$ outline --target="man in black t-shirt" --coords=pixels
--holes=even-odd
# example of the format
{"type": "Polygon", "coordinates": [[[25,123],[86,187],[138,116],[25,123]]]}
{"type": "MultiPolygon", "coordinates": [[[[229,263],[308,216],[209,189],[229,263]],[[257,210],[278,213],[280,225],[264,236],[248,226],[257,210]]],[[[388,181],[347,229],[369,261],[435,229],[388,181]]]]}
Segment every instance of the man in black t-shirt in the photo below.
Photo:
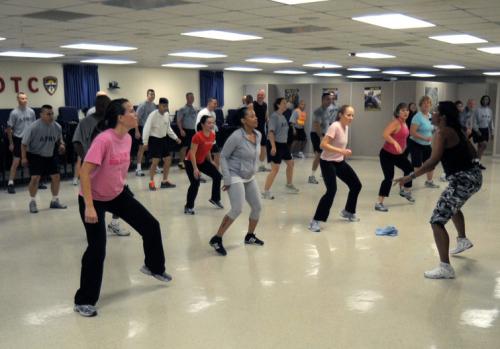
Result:
{"type": "Polygon", "coordinates": [[[269,119],[267,105],[264,101],[265,97],[265,91],[261,88],[257,93],[257,99],[253,103],[254,110],[258,120],[258,129],[262,135],[261,144],[260,163],[259,170],[260,172],[271,171],[265,166],[266,152],[267,134],[266,130],[268,119],[269,119]]]}

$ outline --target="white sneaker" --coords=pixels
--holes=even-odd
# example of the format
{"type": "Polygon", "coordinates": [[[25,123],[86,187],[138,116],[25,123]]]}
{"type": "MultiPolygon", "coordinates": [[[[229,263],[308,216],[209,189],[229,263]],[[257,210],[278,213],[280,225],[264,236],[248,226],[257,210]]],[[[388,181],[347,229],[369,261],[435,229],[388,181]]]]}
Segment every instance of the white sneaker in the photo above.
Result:
{"type": "Polygon", "coordinates": [[[415,201],[415,200],[412,195],[411,191],[408,191],[401,188],[399,194],[401,197],[405,198],[410,202],[414,203],[415,201]]]}
{"type": "Polygon", "coordinates": [[[121,228],[120,224],[116,224],[110,223],[109,225],[108,223],[107,229],[109,233],[112,233],[118,236],[129,236],[130,234],[130,232],[126,230],[121,228]]]}
{"type": "Polygon", "coordinates": [[[451,279],[455,278],[455,273],[453,267],[449,264],[441,262],[440,261],[440,265],[436,268],[429,271],[424,272],[424,276],[425,278],[434,279],[451,279]]]}
{"type": "Polygon", "coordinates": [[[465,238],[461,238],[457,237],[457,247],[454,249],[450,251],[450,254],[454,255],[462,252],[473,247],[473,245],[471,241],[469,239],[465,238]]]}
{"type": "Polygon", "coordinates": [[[79,181],[78,178],[73,178],[72,183],[74,186],[78,186],[79,185],[79,181]]]}
{"type": "Polygon", "coordinates": [[[298,155],[299,158],[304,159],[305,157],[304,153],[303,152],[299,152],[298,155]]]}
{"type": "Polygon", "coordinates": [[[158,174],[162,174],[163,173],[163,169],[162,169],[159,167],[156,168],[156,173],[158,174]]]}
{"type": "Polygon", "coordinates": [[[286,188],[289,193],[293,193],[295,194],[299,193],[299,189],[297,188],[292,184],[286,184],[286,188]]]}
{"type": "Polygon", "coordinates": [[[345,211],[347,210],[342,210],[340,213],[341,217],[346,219],[350,221],[351,222],[359,222],[360,220],[356,215],[356,214],[345,211]]]}
{"type": "Polygon", "coordinates": [[[313,184],[319,184],[319,183],[314,175],[312,175],[308,177],[308,183],[313,184]]]}
{"type": "Polygon", "coordinates": [[[138,168],[135,172],[136,176],[140,177],[144,177],[146,175],[141,171],[143,170],[138,170],[138,168]]]}
{"type": "Polygon", "coordinates": [[[441,178],[439,178],[441,182],[447,182],[446,175],[444,172],[440,177],[441,178]]]}
{"type": "Polygon", "coordinates": [[[308,229],[313,232],[319,232],[321,231],[320,227],[319,222],[315,220],[311,220],[311,222],[309,224],[308,229]]]}
{"type": "Polygon", "coordinates": [[[425,186],[428,188],[433,188],[435,189],[440,187],[439,185],[435,184],[432,180],[430,181],[426,180],[425,182],[425,186]]]}
{"type": "Polygon", "coordinates": [[[273,200],[274,198],[274,197],[270,191],[266,191],[262,193],[262,199],[273,200]]]}
{"type": "Polygon", "coordinates": [[[270,172],[270,168],[269,170],[265,165],[261,165],[258,169],[259,172],[270,172]]]}
{"type": "Polygon", "coordinates": [[[374,209],[377,211],[384,212],[388,212],[388,208],[384,206],[384,204],[379,202],[378,201],[375,205],[374,209]]]}

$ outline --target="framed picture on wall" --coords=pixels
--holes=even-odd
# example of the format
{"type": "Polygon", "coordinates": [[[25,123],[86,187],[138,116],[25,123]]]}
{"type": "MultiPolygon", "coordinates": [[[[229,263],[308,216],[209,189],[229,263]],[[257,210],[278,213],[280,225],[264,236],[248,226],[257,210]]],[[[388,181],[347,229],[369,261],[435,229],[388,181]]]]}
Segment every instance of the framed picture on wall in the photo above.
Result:
{"type": "Polygon", "coordinates": [[[338,88],[323,88],[322,90],[322,94],[327,93],[331,94],[333,98],[332,99],[333,103],[336,104],[338,103],[338,99],[339,95],[338,88]]]}
{"type": "Polygon", "coordinates": [[[284,89],[285,95],[285,99],[290,110],[291,109],[295,108],[298,106],[300,97],[299,96],[300,89],[295,88],[284,89]]]}
{"type": "Polygon", "coordinates": [[[381,96],[382,96],[381,92],[381,88],[380,86],[378,87],[365,87],[364,90],[364,103],[365,111],[380,111],[382,106],[381,96]]]}
{"type": "Polygon", "coordinates": [[[431,98],[432,102],[432,107],[436,107],[439,101],[438,98],[438,88],[436,87],[425,87],[425,96],[429,96],[431,98]]]}

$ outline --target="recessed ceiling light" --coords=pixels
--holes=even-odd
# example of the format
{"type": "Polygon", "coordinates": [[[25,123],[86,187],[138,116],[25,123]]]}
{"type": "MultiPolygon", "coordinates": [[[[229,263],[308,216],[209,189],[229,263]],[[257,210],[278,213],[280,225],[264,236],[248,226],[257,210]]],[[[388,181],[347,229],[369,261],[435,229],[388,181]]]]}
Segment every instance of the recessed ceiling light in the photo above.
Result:
{"type": "Polygon", "coordinates": [[[85,63],[104,64],[115,64],[119,65],[134,64],[138,62],[131,60],[116,59],[96,58],[97,59],[92,59],[82,60],[81,63],[85,63]]]}
{"type": "Polygon", "coordinates": [[[203,38],[220,40],[233,41],[238,41],[251,40],[262,39],[262,37],[251,35],[232,32],[216,30],[207,30],[203,31],[198,31],[182,33],[180,35],[199,37],[203,38]]]}
{"type": "Polygon", "coordinates": [[[0,56],[9,57],[30,58],[53,58],[65,56],[63,54],[53,53],[34,52],[22,51],[6,51],[4,52],[0,52],[0,56]]]}
{"type": "Polygon", "coordinates": [[[135,47],[126,46],[110,45],[102,44],[82,43],[78,43],[80,44],[76,44],[64,45],[60,47],[63,48],[78,49],[85,50],[106,51],[114,51],[112,52],[124,51],[137,50],[137,48],[135,47]]]}
{"type": "Polygon", "coordinates": [[[342,74],[329,72],[321,72],[313,74],[314,76],[327,77],[337,77],[342,76],[342,74]]]}
{"type": "Polygon", "coordinates": [[[2,37],[0,37],[0,41],[6,40],[6,38],[2,37]]]}
{"type": "Polygon", "coordinates": [[[483,72],[483,75],[492,76],[500,76],[500,72],[483,72]]]}
{"type": "Polygon", "coordinates": [[[354,20],[378,26],[391,29],[406,29],[415,28],[434,27],[435,25],[429,22],[424,21],[408,16],[401,14],[391,14],[375,15],[355,17],[351,18],[354,20]]]}
{"type": "Polygon", "coordinates": [[[415,73],[410,75],[413,77],[415,77],[426,78],[435,77],[436,75],[428,73],[415,73]]]}
{"type": "Polygon", "coordinates": [[[376,72],[380,71],[380,69],[368,67],[354,67],[352,68],[351,68],[346,69],[350,71],[363,72],[376,72]]]}
{"type": "Polygon", "coordinates": [[[371,78],[371,76],[365,75],[348,75],[347,78],[358,79],[366,79],[371,78]]]}
{"type": "Polygon", "coordinates": [[[385,70],[387,71],[382,71],[383,74],[394,75],[407,75],[411,74],[411,73],[407,71],[397,70],[385,70]]]}
{"type": "Polygon", "coordinates": [[[431,39],[440,41],[452,44],[463,44],[482,43],[486,43],[487,41],[483,39],[471,35],[465,34],[459,34],[455,35],[446,35],[434,36],[428,37],[431,39]]]}
{"type": "Polygon", "coordinates": [[[287,59],[280,58],[266,57],[258,57],[254,58],[246,59],[247,62],[259,63],[276,64],[291,63],[294,61],[287,59]]]}
{"type": "Polygon", "coordinates": [[[449,64],[445,65],[436,65],[432,66],[435,68],[442,69],[465,69],[465,67],[464,66],[449,64]]]}
{"type": "Polygon", "coordinates": [[[277,70],[273,72],[276,74],[281,74],[296,75],[307,74],[307,72],[298,70],[277,70]]]}
{"type": "Polygon", "coordinates": [[[395,58],[395,56],[386,54],[371,52],[364,52],[360,53],[355,53],[354,57],[361,58],[376,59],[380,59],[395,58]]]}
{"type": "Polygon", "coordinates": [[[331,63],[326,63],[316,62],[314,63],[303,64],[304,67],[318,68],[323,69],[329,69],[340,68],[343,66],[331,63]]]}
{"type": "Polygon", "coordinates": [[[305,4],[310,3],[320,2],[329,1],[327,0],[270,0],[272,1],[289,5],[305,4]]]}
{"type": "Polygon", "coordinates": [[[500,46],[495,46],[497,47],[491,47],[477,48],[477,50],[488,53],[493,54],[500,54],[500,46]]]}
{"type": "Polygon", "coordinates": [[[183,51],[185,52],[181,52],[171,53],[167,55],[172,56],[186,57],[193,58],[208,58],[206,59],[213,58],[220,58],[227,57],[227,55],[223,54],[215,53],[203,52],[187,51],[183,51]]]}
{"type": "Polygon", "coordinates": [[[165,64],[162,64],[163,67],[178,68],[203,68],[208,67],[208,65],[195,63],[169,63],[165,64]]]}
{"type": "Polygon", "coordinates": [[[251,72],[261,71],[264,69],[253,67],[252,67],[234,66],[230,67],[224,68],[224,70],[231,71],[251,72]]]}

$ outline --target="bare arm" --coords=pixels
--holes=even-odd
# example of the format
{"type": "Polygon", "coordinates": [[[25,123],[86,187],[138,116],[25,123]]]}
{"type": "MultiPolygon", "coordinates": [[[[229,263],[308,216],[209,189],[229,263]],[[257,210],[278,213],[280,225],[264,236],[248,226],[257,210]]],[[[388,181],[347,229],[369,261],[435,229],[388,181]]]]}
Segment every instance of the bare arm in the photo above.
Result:
{"type": "Polygon", "coordinates": [[[387,125],[388,126],[384,129],[383,136],[384,140],[391,144],[401,153],[402,151],[401,147],[397,141],[391,136],[397,132],[398,132],[398,127],[401,127],[398,121],[396,119],[387,125]]]}

